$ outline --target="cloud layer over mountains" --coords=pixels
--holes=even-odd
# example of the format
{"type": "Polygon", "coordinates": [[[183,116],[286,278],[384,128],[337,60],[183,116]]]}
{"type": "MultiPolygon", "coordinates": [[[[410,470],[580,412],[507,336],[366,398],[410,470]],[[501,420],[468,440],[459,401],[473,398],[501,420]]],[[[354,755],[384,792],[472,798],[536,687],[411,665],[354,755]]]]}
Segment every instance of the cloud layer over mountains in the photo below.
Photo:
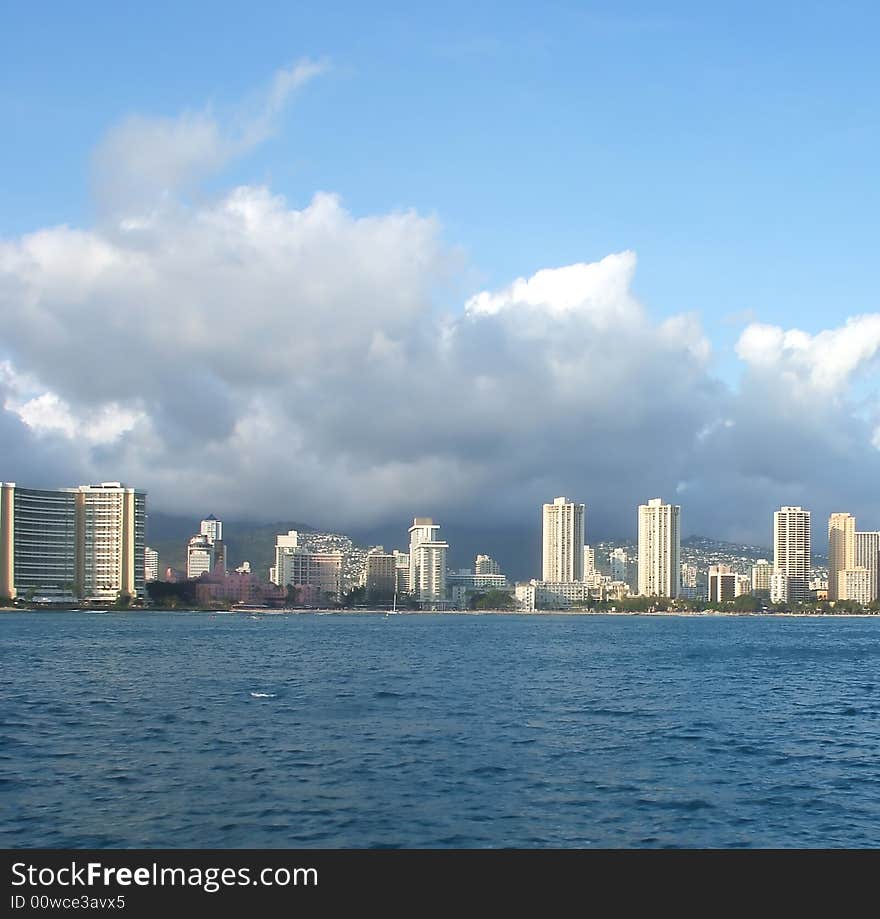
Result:
{"type": "Polygon", "coordinates": [[[880,417],[876,377],[880,347],[880,314],[861,315],[816,335],[760,323],[748,324],[735,347],[743,369],[735,388],[714,375],[712,349],[695,314],[653,320],[632,293],[636,254],[616,252],[594,263],[551,267],[497,289],[454,299],[468,272],[464,255],[443,241],[438,220],[409,211],[355,217],[333,194],[319,193],[299,210],[265,187],[240,186],[214,198],[191,194],[199,179],[268,137],[287,97],[321,68],[308,62],[280,73],[254,119],[224,126],[207,112],[160,120],[133,118],[111,131],[95,156],[95,182],[102,215],[92,228],[50,227],[0,243],[0,305],[5,323],[0,349],[0,478],[47,486],[117,478],[149,490],[151,505],[163,510],[269,519],[298,518],[326,527],[369,528],[428,513],[449,526],[537,527],[537,505],[564,493],[588,504],[587,536],[628,535],[635,527],[635,504],[657,494],[682,504],[684,531],[768,543],[771,511],[782,503],[804,504],[818,515],[842,509],[858,514],[860,527],[880,528],[877,483],[880,417]]]}

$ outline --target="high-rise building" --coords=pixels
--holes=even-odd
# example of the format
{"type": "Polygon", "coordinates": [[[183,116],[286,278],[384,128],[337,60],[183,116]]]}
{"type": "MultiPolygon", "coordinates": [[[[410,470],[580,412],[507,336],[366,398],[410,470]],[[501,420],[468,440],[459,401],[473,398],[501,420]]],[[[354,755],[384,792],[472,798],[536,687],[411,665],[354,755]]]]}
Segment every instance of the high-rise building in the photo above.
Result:
{"type": "Polygon", "coordinates": [[[410,593],[410,558],[409,554],[397,550],[393,550],[393,554],[395,561],[395,589],[398,596],[401,597],[410,593]]]}
{"type": "Polygon", "coordinates": [[[203,574],[213,571],[215,564],[215,558],[214,547],[210,542],[207,536],[199,534],[190,538],[187,545],[186,560],[186,575],[189,580],[197,579],[203,574]]]}
{"type": "Polygon", "coordinates": [[[144,575],[145,583],[156,581],[159,579],[159,556],[158,551],[146,546],[144,550],[144,575]]]}
{"type": "Polygon", "coordinates": [[[799,602],[807,599],[809,578],[811,566],[811,530],[810,513],[799,506],[785,506],[774,513],[774,572],[784,575],[787,594],[783,599],[788,602],[799,602]]]}
{"type": "Polygon", "coordinates": [[[871,573],[865,566],[853,566],[839,573],[839,600],[851,600],[866,605],[872,601],[871,588],[871,573]]]}
{"type": "Polygon", "coordinates": [[[626,582],[628,577],[628,557],[625,549],[621,548],[614,548],[609,555],[609,560],[611,577],[612,581],[619,582],[626,582]]]}
{"type": "Polygon", "coordinates": [[[187,579],[198,579],[203,573],[213,572],[226,573],[226,548],[223,539],[223,524],[215,515],[211,514],[200,522],[200,529],[199,533],[190,538],[187,548],[187,579]]]}
{"type": "Polygon", "coordinates": [[[585,505],[572,502],[565,497],[556,497],[552,504],[543,504],[543,581],[558,583],[583,581],[584,573],[583,565],[584,555],[585,505]]]}
{"type": "Polygon", "coordinates": [[[343,552],[338,550],[313,551],[299,545],[299,535],[297,531],[290,531],[286,534],[279,534],[276,539],[275,564],[270,570],[270,580],[279,586],[296,588],[299,593],[298,602],[313,603],[334,602],[340,598],[342,583],[343,552]]]}
{"type": "Polygon", "coordinates": [[[697,589],[698,581],[698,570],[696,565],[684,562],[682,562],[680,576],[680,591],[679,596],[685,599],[696,599],[698,593],[697,589]]]}
{"type": "Polygon", "coordinates": [[[369,552],[366,557],[365,564],[364,584],[368,602],[375,603],[391,603],[394,597],[396,586],[396,564],[395,555],[386,552],[380,547],[369,552]]]}
{"type": "Polygon", "coordinates": [[[22,488],[13,483],[1,483],[0,488],[0,597],[40,597],[74,600],[75,586],[79,580],[77,550],[77,503],[74,489],[48,490],[22,488]]]}
{"type": "Polygon", "coordinates": [[[478,554],[475,559],[474,570],[474,575],[496,575],[501,574],[501,569],[499,563],[493,558],[487,555],[478,554]]]}
{"type": "Polygon", "coordinates": [[[595,557],[595,549],[591,546],[585,544],[583,551],[583,580],[588,581],[596,574],[595,557]]]}
{"type": "Polygon", "coordinates": [[[789,597],[789,589],[788,576],[781,572],[775,571],[771,574],[770,581],[770,601],[773,603],[783,603],[788,601],[789,597]]]}
{"type": "Polygon", "coordinates": [[[737,575],[728,564],[719,564],[709,567],[708,574],[708,598],[710,602],[724,602],[733,600],[738,595],[737,586],[737,575]]]}
{"type": "Polygon", "coordinates": [[[855,532],[855,566],[867,568],[869,574],[869,584],[870,602],[880,599],[880,532],[874,531],[855,532]]]}
{"type": "Polygon", "coordinates": [[[124,486],[118,482],[106,482],[92,486],[79,486],[76,490],[78,551],[81,557],[79,592],[85,598],[114,601],[122,596],[144,597],[144,559],[145,493],[124,486]]]}
{"type": "Polygon", "coordinates": [[[673,598],[680,595],[680,506],[665,503],[659,498],[653,498],[639,508],[638,593],[644,596],[660,596],[673,598]]]}
{"type": "Polygon", "coordinates": [[[209,541],[213,544],[223,541],[223,527],[222,522],[212,514],[200,522],[200,534],[208,537],[209,541]]]}
{"type": "Polygon", "coordinates": [[[113,481],[98,485],[52,490],[18,488],[13,482],[0,485],[0,597],[28,596],[59,600],[78,598],[113,602],[123,596],[134,598],[144,595],[144,541],[145,493],[113,481]]]}
{"type": "Polygon", "coordinates": [[[696,565],[684,562],[681,565],[681,586],[692,589],[696,589],[698,581],[698,570],[696,565]]]}
{"type": "Polygon", "coordinates": [[[753,593],[769,593],[770,589],[770,580],[773,573],[773,566],[767,559],[758,559],[755,564],[751,567],[751,589],[753,593]]]}
{"type": "Polygon", "coordinates": [[[439,539],[439,527],[430,517],[416,517],[409,531],[410,538],[409,567],[409,593],[425,608],[433,608],[442,607],[446,602],[446,562],[448,543],[439,539]]]}
{"type": "Polygon", "coordinates": [[[830,515],[828,527],[829,557],[828,599],[832,601],[847,598],[841,592],[841,573],[855,565],[855,519],[850,513],[834,513],[830,515]]]}

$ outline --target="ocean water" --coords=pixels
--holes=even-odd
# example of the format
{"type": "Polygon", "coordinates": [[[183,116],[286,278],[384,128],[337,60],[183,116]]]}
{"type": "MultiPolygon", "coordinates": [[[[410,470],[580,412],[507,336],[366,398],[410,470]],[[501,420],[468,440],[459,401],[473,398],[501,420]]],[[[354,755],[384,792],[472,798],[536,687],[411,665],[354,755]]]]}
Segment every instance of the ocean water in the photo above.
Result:
{"type": "Polygon", "coordinates": [[[10,613],[0,615],[0,845],[7,847],[835,847],[880,845],[880,618],[370,615],[150,613],[10,613]]]}

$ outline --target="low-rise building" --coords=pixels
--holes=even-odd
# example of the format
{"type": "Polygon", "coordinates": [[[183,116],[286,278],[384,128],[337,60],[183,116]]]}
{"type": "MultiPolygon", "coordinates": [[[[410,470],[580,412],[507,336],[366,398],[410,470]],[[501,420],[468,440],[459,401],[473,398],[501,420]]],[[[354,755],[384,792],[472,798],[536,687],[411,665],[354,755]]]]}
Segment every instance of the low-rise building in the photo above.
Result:
{"type": "Polygon", "coordinates": [[[866,566],[855,566],[838,572],[838,597],[842,600],[849,600],[865,605],[873,601],[872,580],[872,573],[866,566]]]}
{"type": "Polygon", "coordinates": [[[456,573],[447,573],[446,579],[448,598],[452,607],[456,609],[467,609],[469,599],[476,594],[485,593],[496,590],[506,590],[510,588],[507,579],[502,573],[492,574],[477,574],[467,570],[456,573]]]}
{"type": "Polygon", "coordinates": [[[596,598],[596,590],[582,581],[549,582],[534,580],[526,583],[516,583],[514,596],[521,611],[548,610],[563,610],[575,606],[587,605],[596,598]]]}
{"type": "Polygon", "coordinates": [[[286,600],[287,593],[285,589],[277,585],[264,582],[251,572],[237,571],[229,573],[221,571],[218,566],[214,571],[205,573],[197,580],[195,589],[197,602],[201,606],[210,606],[214,604],[232,605],[237,604],[283,606],[286,600]]]}

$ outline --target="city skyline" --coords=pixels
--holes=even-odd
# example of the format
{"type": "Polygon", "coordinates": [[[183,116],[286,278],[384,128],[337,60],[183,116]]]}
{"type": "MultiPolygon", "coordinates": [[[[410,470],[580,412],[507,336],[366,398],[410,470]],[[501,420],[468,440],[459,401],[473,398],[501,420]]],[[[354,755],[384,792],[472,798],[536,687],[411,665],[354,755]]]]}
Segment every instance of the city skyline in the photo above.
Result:
{"type": "MultiPolygon", "coordinates": [[[[563,496],[542,505],[541,578],[508,577],[508,567],[484,550],[474,556],[471,568],[456,568],[449,562],[449,539],[440,537],[441,525],[430,517],[416,516],[408,530],[408,552],[377,545],[360,547],[342,534],[290,531],[275,535],[274,562],[264,574],[245,558],[233,573],[228,572],[224,522],[211,512],[199,522],[199,532],[186,541],[186,570],[166,569],[167,581],[193,583],[204,601],[262,602],[264,598],[310,604],[336,602],[356,588],[378,603],[410,597],[422,609],[460,608],[474,592],[508,591],[525,610],[635,596],[723,602],[745,595],[764,597],[772,603],[815,601],[874,603],[880,594],[880,531],[857,530],[854,514],[837,511],[828,518],[828,565],[814,566],[811,511],[800,506],[783,506],[773,512],[773,563],[758,557],[745,572],[716,557],[703,572],[681,558],[681,506],[654,497],[637,507],[638,537],[634,554],[606,545],[601,555],[585,539],[586,505],[563,496]]],[[[0,482],[0,597],[21,599],[38,593],[43,599],[118,602],[146,599],[146,583],[164,579],[158,550],[147,544],[146,492],[115,482],[46,491],[0,482]]]]}

